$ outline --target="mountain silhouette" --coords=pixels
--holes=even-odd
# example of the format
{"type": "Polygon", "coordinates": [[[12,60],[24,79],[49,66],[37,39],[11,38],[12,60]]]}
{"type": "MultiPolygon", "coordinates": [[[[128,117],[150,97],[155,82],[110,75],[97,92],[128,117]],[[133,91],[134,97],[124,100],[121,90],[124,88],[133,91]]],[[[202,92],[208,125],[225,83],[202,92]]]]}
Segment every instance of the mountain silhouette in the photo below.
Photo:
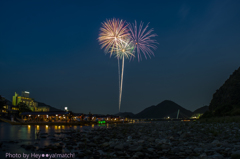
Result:
{"type": "Polygon", "coordinates": [[[209,106],[209,111],[204,114],[205,117],[212,116],[225,116],[240,115],[240,72],[240,68],[238,68],[238,69],[234,71],[221,87],[213,94],[213,97],[209,106]]]}
{"type": "Polygon", "coordinates": [[[177,117],[178,110],[180,110],[179,117],[180,118],[189,118],[192,114],[192,112],[191,111],[184,108],[174,102],[169,100],[166,100],[162,102],[155,106],[154,105],[149,107],[138,113],[133,117],[138,118],[162,118],[166,117],[175,118],[177,117]]]}

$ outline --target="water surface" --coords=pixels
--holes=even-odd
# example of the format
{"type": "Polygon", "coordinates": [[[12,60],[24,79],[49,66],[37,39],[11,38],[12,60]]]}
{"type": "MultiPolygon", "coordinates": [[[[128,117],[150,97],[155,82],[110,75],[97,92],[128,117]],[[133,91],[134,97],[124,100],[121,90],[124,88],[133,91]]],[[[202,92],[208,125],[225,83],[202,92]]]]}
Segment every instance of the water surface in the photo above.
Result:
{"type": "MultiPolygon", "coordinates": [[[[16,154],[16,153],[20,154],[25,153],[29,154],[33,152],[29,151],[28,151],[21,147],[22,144],[29,145],[27,144],[33,145],[37,147],[41,147],[49,145],[54,143],[50,140],[54,135],[58,137],[64,137],[67,135],[60,132],[62,132],[74,130],[81,132],[88,131],[95,128],[108,127],[108,125],[99,125],[83,126],[79,126],[73,125],[75,126],[57,125],[12,125],[4,122],[0,122],[0,142],[4,142],[2,148],[0,148],[0,159],[5,158],[6,153],[16,154]],[[41,132],[39,133],[48,133],[49,136],[46,138],[40,138],[40,141],[37,137],[37,133],[41,132]],[[11,143],[12,141],[15,142],[17,141],[19,143],[11,143]]],[[[63,150],[63,153],[68,151],[63,150]]],[[[41,159],[43,159],[42,156],[41,159]]]]}

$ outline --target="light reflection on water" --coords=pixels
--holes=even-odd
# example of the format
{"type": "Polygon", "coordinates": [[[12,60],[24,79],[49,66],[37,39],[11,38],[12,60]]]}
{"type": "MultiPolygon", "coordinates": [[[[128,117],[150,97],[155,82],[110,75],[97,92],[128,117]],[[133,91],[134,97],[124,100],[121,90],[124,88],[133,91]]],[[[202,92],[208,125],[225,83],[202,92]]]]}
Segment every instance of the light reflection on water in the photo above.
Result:
{"type": "Polygon", "coordinates": [[[48,125],[46,125],[45,128],[46,133],[48,133],[48,125]]]}
{"type": "Polygon", "coordinates": [[[7,123],[3,122],[0,122],[0,141],[7,141],[30,140],[36,140],[37,138],[37,134],[40,130],[40,133],[49,133],[47,134],[52,135],[55,133],[60,133],[64,131],[67,131],[74,130],[82,132],[80,131],[88,130],[92,128],[107,127],[108,129],[108,124],[97,125],[83,126],[76,125],[72,126],[60,125],[11,125],[7,123]]]}
{"type": "Polygon", "coordinates": [[[0,150],[0,158],[4,157],[6,152],[15,153],[31,153],[31,151],[28,151],[20,147],[23,144],[29,145],[27,144],[33,145],[37,147],[42,147],[47,145],[54,144],[50,139],[55,133],[55,136],[60,137],[65,137],[65,134],[60,134],[61,132],[73,130],[80,131],[80,132],[96,128],[105,127],[105,125],[108,129],[108,124],[84,126],[78,126],[52,125],[11,125],[7,123],[3,122],[0,122],[0,142],[4,142],[5,147],[3,148],[7,150],[4,152],[0,150]],[[40,131],[40,134],[44,133],[48,133],[48,134],[44,136],[47,136],[47,138],[41,138],[41,135],[39,136],[40,140],[38,140],[37,135],[40,131]],[[7,143],[10,141],[19,141],[19,143],[7,143]]]}

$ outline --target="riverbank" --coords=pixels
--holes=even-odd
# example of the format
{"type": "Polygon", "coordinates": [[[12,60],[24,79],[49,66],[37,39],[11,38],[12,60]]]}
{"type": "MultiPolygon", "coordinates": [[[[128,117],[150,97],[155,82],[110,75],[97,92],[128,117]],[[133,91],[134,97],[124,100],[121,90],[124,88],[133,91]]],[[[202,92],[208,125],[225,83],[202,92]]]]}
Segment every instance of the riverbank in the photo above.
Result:
{"type": "Polygon", "coordinates": [[[40,135],[40,140],[51,140],[50,144],[43,147],[35,145],[21,145],[22,148],[27,149],[32,152],[45,153],[52,153],[50,154],[59,153],[70,152],[75,154],[75,158],[123,158],[174,158],[179,159],[184,158],[210,158],[215,159],[236,157],[240,156],[240,123],[212,123],[190,122],[154,122],[150,123],[120,124],[109,125],[108,128],[104,127],[100,127],[96,129],[88,129],[90,130],[81,132],[77,130],[73,130],[66,132],[61,132],[52,136],[46,133],[40,135]]]}
{"type": "MultiPolygon", "coordinates": [[[[30,122],[31,121],[27,122],[13,121],[7,119],[1,118],[0,117],[0,121],[2,121],[8,123],[12,125],[70,125],[68,126],[73,125],[79,125],[83,126],[95,124],[96,125],[100,123],[96,121],[79,121],[69,122],[65,121],[61,122],[60,121],[52,122],[34,122],[36,121],[30,122]]],[[[106,124],[112,124],[117,123],[115,124],[123,123],[122,121],[105,121],[106,124]]],[[[126,120],[124,123],[128,123],[126,120]]]]}

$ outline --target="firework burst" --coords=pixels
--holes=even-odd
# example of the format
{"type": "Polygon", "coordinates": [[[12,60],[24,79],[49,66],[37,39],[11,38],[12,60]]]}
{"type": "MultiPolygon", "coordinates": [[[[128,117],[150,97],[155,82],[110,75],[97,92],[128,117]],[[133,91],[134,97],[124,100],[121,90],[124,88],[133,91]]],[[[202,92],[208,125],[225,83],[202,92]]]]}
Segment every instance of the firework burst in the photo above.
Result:
{"type": "Polygon", "coordinates": [[[151,29],[147,31],[148,26],[149,22],[144,29],[143,24],[145,23],[141,22],[138,28],[137,23],[135,20],[135,24],[133,23],[132,25],[129,23],[128,27],[130,31],[130,36],[132,41],[135,46],[136,51],[138,59],[139,60],[143,59],[142,58],[141,55],[141,51],[147,60],[147,55],[148,55],[150,59],[152,57],[149,55],[153,55],[154,57],[153,49],[154,51],[157,47],[157,46],[153,44],[157,44],[156,40],[152,39],[152,38],[157,36],[157,34],[153,34],[151,33],[155,30],[151,29]]]}
{"type": "Polygon", "coordinates": [[[112,20],[106,20],[106,22],[102,23],[102,27],[100,28],[100,32],[98,40],[99,40],[101,47],[101,48],[105,48],[104,50],[106,53],[110,53],[110,57],[111,56],[114,50],[113,49],[118,47],[118,45],[122,40],[124,38],[129,35],[128,24],[121,20],[113,18],[112,20]]]}
{"type": "Polygon", "coordinates": [[[124,39],[120,41],[116,47],[111,49],[112,51],[113,49],[113,52],[116,58],[121,59],[125,58],[124,57],[128,59],[132,57],[134,57],[134,45],[130,39],[131,38],[124,38],[124,39]]]}

